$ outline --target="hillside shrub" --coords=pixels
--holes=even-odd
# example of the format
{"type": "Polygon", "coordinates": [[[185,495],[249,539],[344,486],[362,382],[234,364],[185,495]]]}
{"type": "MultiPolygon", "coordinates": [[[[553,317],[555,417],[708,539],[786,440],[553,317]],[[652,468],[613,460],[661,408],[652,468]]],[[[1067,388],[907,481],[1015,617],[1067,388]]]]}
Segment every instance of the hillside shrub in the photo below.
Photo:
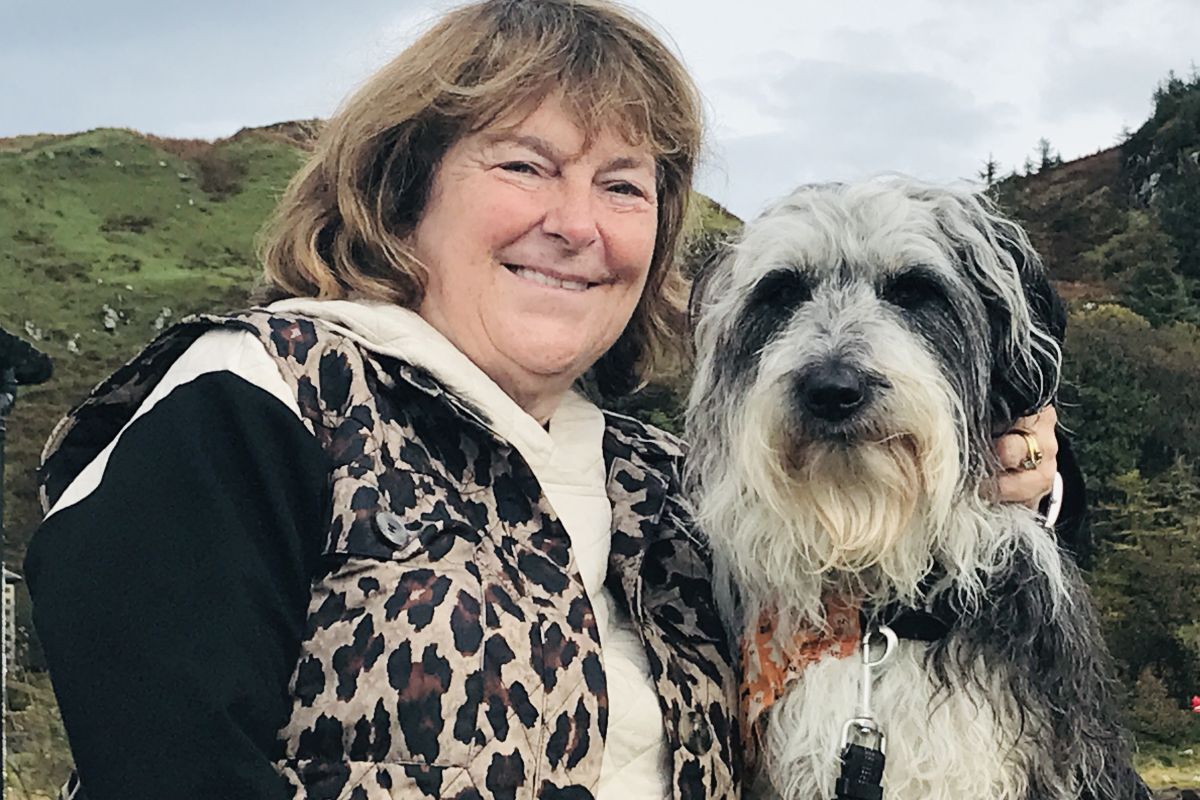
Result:
{"type": "Polygon", "coordinates": [[[223,256],[223,250],[219,247],[209,243],[203,242],[191,244],[184,248],[180,262],[180,266],[185,269],[207,271],[212,269],[223,256]]]}
{"type": "Polygon", "coordinates": [[[1146,261],[1138,264],[1122,275],[1123,294],[1129,307],[1157,326],[1177,321],[1196,319],[1196,308],[1190,297],[1189,284],[1170,263],[1158,261],[1146,261]]]}
{"type": "Polygon", "coordinates": [[[1181,78],[1172,73],[1157,88],[1154,94],[1154,112],[1151,118],[1122,145],[1122,180],[1131,196],[1144,206],[1153,209],[1177,253],[1176,268],[1188,283],[1192,299],[1200,298],[1200,184],[1200,75],[1194,71],[1188,79],[1181,78]]]}
{"type": "Polygon", "coordinates": [[[140,272],[143,265],[142,259],[130,254],[117,252],[110,255],[107,260],[107,264],[111,267],[119,270],[131,272],[140,272]]]}
{"type": "Polygon", "coordinates": [[[628,396],[607,401],[607,405],[615,411],[635,417],[677,435],[682,435],[686,402],[686,386],[691,374],[683,376],[675,376],[675,381],[668,380],[652,382],[636,392],[628,396]]]}
{"type": "Polygon", "coordinates": [[[244,180],[249,170],[245,160],[214,147],[202,152],[192,160],[197,170],[199,187],[213,200],[219,201],[237,194],[242,191],[244,180]]]}
{"type": "Polygon", "coordinates": [[[1200,141],[1200,74],[1182,78],[1172,72],[1156,88],[1153,94],[1154,109],[1150,119],[1129,136],[1121,146],[1122,164],[1122,179],[1127,190],[1144,205],[1148,205],[1156,183],[1152,176],[1157,175],[1159,184],[1177,166],[1179,153],[1200,141]]]}
{"type": "Polygon", "coordinates": [[[1156,330],[1152,345],[1143,355],[1146,385],[1155,388],[1159,401],[1156,412],[1148,411],[1142,415],[1147,427],[1147,437],[1141,450],[1140,461],[1142,469],[1151,473],[1157,473],[1181,457],[1194,464],[1200,463],[1200,328],[1193,324],[1179,323],[1156,330]]]}
{"type": "Polygon", "coordinates": [[[1132,210],[1125,213],[1122,228],[1099,245],[1084,253],[1082,259],[1090,272],[1103,278],[1108,284],[1118,287],[1120,299],[1138,314],[1156,326],[1180,320],[1193,320],[1197,313],[1189,292],[1189,284],[1176,269],[1179,258],[1171,237],[1164,231],[1156,216],[1146,210],[1132,210]]]}
{"type": "Polygon", "coordinates": [[[1141,264],[1149,262],[1175,263],[1178,257],[1170,238],[1162,229],[1156,218],[1146,210],[1137,209],[1127,211],[1122,218],[1120,229],[1102,243],[1084,253],[1082,257],[1089,267],[1106,279],[1117,278],[1129,272],[1141,264]]]}
{"type": "MultiPolygon", "coordinates": [[[[1200,153],[1200,131],[1188,149],[1178,153],[1176,171],[1164,182],[1155,204],[1164,229],[1170,237],[1178,254],[1177,264],[1180,274],[1192,280],[1200,280],[1200,165],[1194,160],[1200,153]]],[[[1200,92],[1196,103],[1200,108],[1200,92]]]]}
{"type": "Polygon", "coordinates": [[[63,284],[74,283],[88,279],[89,271],[88,265],[77,261],[53,261],[42,265],[42,275],[52,281],[63,284]]]}
{"type": "Polygon", "coordinates": [[[100,226],[100,230],[105,233],[120,232],[127,232],[140,234],[154,226],[154,221],[150,216],[125,214],[107,218],[100,226]]]}
{"type": "Polygon", "coordinates": [[[1151,668],[1146,668],[1139,674],[1126,717],[1127,726],[1141,739],[1167,744],[1193,741],[1200,736],[1200,716],[1182,708],[1169,696],[1163,683],[1151,668]]]}
{"type": "Polygon", "coordinates": [[[1072,315],[1064,349],[1064,370],[1060,397],[1062,421],[1073,434],[1073,441],[1093,492],[1102,493],[1110,478],[1136,468],[1146,425],[1144,414],[1157,404],[1157,396],[1144,382],[1140,358],[1145,339],[1152,329],[1144,318],[1120,306],[1102,305],[1072,315]]]}
{"type": "Polygon", "coordinates": [[[186,160],[193,160],[213,149],[213,142],[205,139],[186,139],[158,137],[152,134],[140,134],[144,139],[157,149],[161,150],[175,157],[186,160]]]}
{"type": "Polygon", "coordinates": [[[1061,414],[1077,446],[1090,488],[1102,500],[1113,477],[1135,469],[1154,476],[1181,457],[1192,463],[1200,463],[1200,357],[1200,328],[1186,322],[1153,328],[1145,318],[1120,305],[1090,305],[1072,314],[1064,350],[1063,382],[1060,393],[1061,414]]]}
{"type": "MultiPolygon", "coordinates": [[[[48,243],[44,234],[27,230],[19,227],[11,236],[11,241],[18,244],[37,245],[44,245],[48,243]]],[[[28,202],[28,197],[25,201],[28,202]]]]}

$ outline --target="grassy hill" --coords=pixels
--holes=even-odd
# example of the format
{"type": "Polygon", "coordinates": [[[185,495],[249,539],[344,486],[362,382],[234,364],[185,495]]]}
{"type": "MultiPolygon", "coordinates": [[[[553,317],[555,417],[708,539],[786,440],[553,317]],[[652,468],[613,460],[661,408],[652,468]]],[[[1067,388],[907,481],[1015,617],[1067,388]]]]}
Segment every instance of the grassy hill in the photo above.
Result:
{"type": "Polygon", "coordinates": [[[0,325],[26,338],[55,358],[56,372],[50,384],[22,389],[9,423],[7,491],[8,563],[18,564],[37,517],[32,471],[41,445],[54,422],[97,381],[129,357],[154,334],[159,316],[169,321],[194,311],[240,306],[256,275],[253,243],[255,232],[302,159],[302,150],[266,132],[248,132],[216,144],[159,140],[126,130],[100,129],[72,136],[39,136],[0,140],[0,242],[0,325]]]}
{"type": "MultiPolygon", "coordinates": [[[[304,156],[299,125],[279,130],[248,131],[219,143],[157,139],[126,130],[102,129],[69,136],[29,136],[0,140],[0,303],[0,326],[29,340],[55,359],[55,377],[44,385],[22,388],[8,423],[5,479],[6,565],[19,571],[26,544],[40,517],[34,472],[43,443],[56,421],[96,383],[131,356],[155,334],[156,327],[193,312],[242,306],[257,274],[253,244],[256,231],[304,156]]],[[[11,713],[5,715],[9,746],[5,785],[11,798],[53,797],[71,762],[45,673],[10,674],[11,713]]],[[[18,594],[21,657],[29,662],[29,616],[27,596],[18,594]]],[[[33,643],[33,665],[41,660],[33,643]]]]}
{"type": "MultiPolygon", "coordinates": [[[[195,311],[241,305],[255,275],[253,240],[256,229],[303,158],[302,150],[274,131],[248,132],[219,143],[161,140],[124,130],[102,129],[70,136],[28,136],[0,141],[0,297],[0,325],[52,355],[57,366],[53,380],[41,386],[22,388],[9,420],[6,453],[6,564],[19,569],[27,541],[39,519],[34,472],[40,449],[55,422],[99,380],[126,360],[155,333],[156,320],[166,322],[195,311]]],[[[13,713],[5,716],[10,740],[7,781],[11,797],[49,796],[70,765],[61,727],[44,674],[31,673],[16,680],[12,693],[13,713]]],[[[28,631],[28,606],[21,594],[17,622],[28,631]]]]}
{"type": "Polygon", "coordinates": [[[1120,189],[1121,163],[1120,148],[1114,147],[1031,175],[1010,177],[996,186],[996,195],[1001,204],[1021,220],[1066,295],[1073,298],[1112,299],[1112,292],[1098,272],[1089,268],[1083,254],[1105,242],[1119,230],[1127,203],[1120,189]]]}

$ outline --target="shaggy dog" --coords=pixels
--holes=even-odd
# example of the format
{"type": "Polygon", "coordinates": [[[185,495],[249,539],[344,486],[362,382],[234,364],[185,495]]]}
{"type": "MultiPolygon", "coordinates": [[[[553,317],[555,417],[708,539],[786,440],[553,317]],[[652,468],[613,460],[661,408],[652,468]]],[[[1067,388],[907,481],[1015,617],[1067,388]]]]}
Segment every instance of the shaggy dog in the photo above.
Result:
{"type": "Polygon", "coordinates": [[[706,266],[692,290],[698,365],[688,409],[689,481],[700,525],[711,539],[720,605],[744,654],[747,683],[778,672],[771,687],[744,687],[749,744],[756,751],[754,792],[796,800],[833,797],[846,722],[859,714],[861,626],[890,625],[901,639],[872,682],[874,715],[888,739],[884,797],[890,800],[1134,798],[1144,796],[1115,717],[1109,658],[1080,573],[1031,509],[986,499],[999,469],[992,438],[1054,398],[1066,315],[1023,231],[978,194],[895,178],[859,184],[802,187],[748,226],[740,239],[706,266]]]}

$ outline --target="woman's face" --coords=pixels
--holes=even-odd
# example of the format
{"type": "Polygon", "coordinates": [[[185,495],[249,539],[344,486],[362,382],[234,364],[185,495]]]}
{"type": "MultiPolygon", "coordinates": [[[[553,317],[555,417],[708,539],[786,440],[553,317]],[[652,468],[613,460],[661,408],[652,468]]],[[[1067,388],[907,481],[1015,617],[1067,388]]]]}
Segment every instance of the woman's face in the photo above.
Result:
{"type": "Polygon", "coordinates": [[[439,330],[535,418],[547,420],[565,391],[616,341],[632,315],[643,290],[654,249],[657,225],[656,166],[648,148],[629,145],[611,129],[605,129],[584,149],[584,134],[557,99],[550,98],[516,126],[486,130],[463,137],[448,149],[434,176],[426,208],[413,233],[414,252],[430,273],[419,314],[439,330]]]}

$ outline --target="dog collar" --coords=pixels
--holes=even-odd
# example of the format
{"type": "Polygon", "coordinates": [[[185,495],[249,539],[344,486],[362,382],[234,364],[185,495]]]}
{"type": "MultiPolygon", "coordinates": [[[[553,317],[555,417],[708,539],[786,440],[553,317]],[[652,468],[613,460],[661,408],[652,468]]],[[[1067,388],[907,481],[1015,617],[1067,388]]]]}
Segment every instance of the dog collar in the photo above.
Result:
{"type": "Polygon", "coordinates": [[[898,604],[890,604],[870,615],[865,608],[860,613],[860,625],[865,627],[870,621],[886,625],[894,631],[899,639],[926,642],[938,641],[948,635],[954,622],[933,610],[926,610],[902,606],[898,604]]]}

